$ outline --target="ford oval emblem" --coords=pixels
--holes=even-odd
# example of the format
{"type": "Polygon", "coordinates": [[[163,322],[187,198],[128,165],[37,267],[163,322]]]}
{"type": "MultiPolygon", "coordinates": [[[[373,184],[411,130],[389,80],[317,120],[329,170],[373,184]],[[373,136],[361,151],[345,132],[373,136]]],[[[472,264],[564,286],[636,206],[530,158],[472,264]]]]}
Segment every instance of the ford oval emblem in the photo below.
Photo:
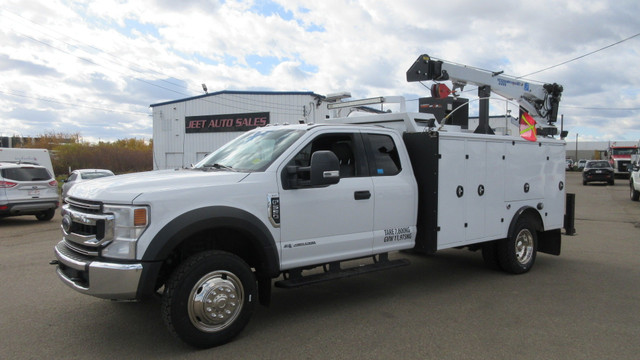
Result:
{"type": "Polygon", "coordinates": [[[65,233],[70,233],[71,228],[72,224],[72,220],[70,216],[68,215],[64,215],[62,219],[62,228],[65,233]]]}

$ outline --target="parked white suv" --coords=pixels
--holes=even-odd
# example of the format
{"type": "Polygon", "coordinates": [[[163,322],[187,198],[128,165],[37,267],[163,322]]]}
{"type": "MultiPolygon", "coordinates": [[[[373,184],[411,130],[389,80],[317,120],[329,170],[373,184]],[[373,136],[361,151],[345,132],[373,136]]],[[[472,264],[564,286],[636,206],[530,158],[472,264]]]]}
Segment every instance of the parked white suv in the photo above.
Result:
{"type": "Polygon", "coordinates": [[[0,162],[0,217],[27,215],[35,215],[38,220],[47,221],[52,219],[59,204],[59,200],[57,182],[46,168],[42,166],[28,163],[0,162]]]}

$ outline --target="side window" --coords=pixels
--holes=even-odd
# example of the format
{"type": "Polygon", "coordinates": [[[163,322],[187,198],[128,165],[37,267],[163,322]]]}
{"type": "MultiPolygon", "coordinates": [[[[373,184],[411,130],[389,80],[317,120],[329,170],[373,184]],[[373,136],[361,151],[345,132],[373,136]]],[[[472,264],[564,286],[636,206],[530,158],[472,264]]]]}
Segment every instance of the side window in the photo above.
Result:
{"type": "Polygon", "coordinates": [[[358,154],[353,134],[324,134],[319,136],[301,150],[287,165],[292,166],[303,167],[310,166],[310,162],[311,156],[315,151],[326,150],[332,151],[338,158],[340,165],[340,177],[344,178],[360,176],[364,174],[362,166],[363,162],[358,154]]]}
{"type": "Polygon", "coordinates": [[[368,149],[372,162],[370,172],[371,176],[390,176],[398,174],[402,170],[397,148],[392,138],[388,135],[374,134],[368,134],[368,149]]]}

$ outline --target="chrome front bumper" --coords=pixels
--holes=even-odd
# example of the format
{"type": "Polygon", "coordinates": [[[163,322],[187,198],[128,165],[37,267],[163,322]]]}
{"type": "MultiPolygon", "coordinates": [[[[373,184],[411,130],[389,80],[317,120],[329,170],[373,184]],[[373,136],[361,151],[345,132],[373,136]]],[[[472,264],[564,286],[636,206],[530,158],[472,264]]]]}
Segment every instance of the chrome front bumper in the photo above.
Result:
{"type": "Polygon", "coordinates": [[[143,265],[139,263],[132,263],[126,264],[97,261],[92,257],[81,255],[70,250],[62,240],[54,248],[55,255],[58,261],[57,274],[64,283],[73,289],[81,293],[105,299],[120,300],[135,300],[137,295],[138,287],[143,269],[143,265]]]}

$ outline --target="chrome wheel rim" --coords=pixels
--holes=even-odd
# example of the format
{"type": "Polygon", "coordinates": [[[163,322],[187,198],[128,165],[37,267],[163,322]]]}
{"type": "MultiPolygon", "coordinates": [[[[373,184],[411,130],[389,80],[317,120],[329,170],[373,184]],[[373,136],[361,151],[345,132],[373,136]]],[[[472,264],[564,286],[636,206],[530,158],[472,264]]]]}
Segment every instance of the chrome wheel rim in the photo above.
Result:
{"type": "Polygon", "coordinates": [[[515,252],[517,261],[522,265],[528,264],[532,258],[533,254],[534,244],[534,240],[533,235],[529,229],[522,229],[518,234],[516,238],[515,245],[515,252]]]}
{"type": "Polygon", "coordinates": [[[231,325],[239,315],[243,306],[244,292],[242,284],[239,278],[232,273],[225,271],[215,271],[206,275],[200,279],[193,288],[189,296],[188,303],[188,312],[191,323],[198,329],[205,332],[214,332],[222,330],[231,325]]]}

